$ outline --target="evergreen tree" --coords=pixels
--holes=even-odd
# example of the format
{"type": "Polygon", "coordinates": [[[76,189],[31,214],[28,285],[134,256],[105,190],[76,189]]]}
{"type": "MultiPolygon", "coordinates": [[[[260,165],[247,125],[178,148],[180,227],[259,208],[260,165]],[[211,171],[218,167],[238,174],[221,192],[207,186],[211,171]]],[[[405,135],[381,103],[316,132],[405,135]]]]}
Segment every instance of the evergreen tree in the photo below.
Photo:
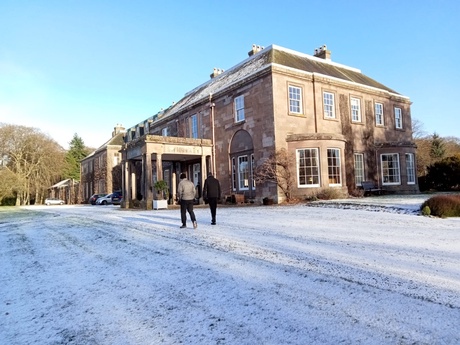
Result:
{"type": "Polygon", "coordinates": [[[446,158],[439,161],[428,167],[428,172],[426,180],[429,187],[440,191],[444,191],[459,190],[460,186],[460,155],[446,158]]]}
{"type": "Polygon", "coordinates": [[[444,158],[445,152],[445,148],[443,139],[435,132],[432,137],[430,153],[430,157],[435,161],[438,161],[444,158]]]}
{"type": "Polygon", "coordinates": [[[66,154],[65,158],[67,166],[64,173],[64,178],[68,178],[76,180],[80,180],[80,161],[84,158],[89,154],[89,150],[85,146],[83,141],[81,137],[79,137],[76,132],[69,144],[69,149],[66,154]]]}

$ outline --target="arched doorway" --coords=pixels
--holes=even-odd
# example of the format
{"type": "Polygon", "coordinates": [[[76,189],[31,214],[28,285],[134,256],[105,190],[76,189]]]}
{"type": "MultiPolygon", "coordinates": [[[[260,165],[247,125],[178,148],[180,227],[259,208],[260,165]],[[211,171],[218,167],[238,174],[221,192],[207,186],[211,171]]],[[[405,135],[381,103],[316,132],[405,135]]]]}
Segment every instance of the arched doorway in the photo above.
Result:
{"type": "Polygon", "coordinates": [[[231,142],[229,154],[232,174],[232,189],[234,193],[242,194],[251,199],[255,197],[255,188],[256,188],[253,176],[254,166],[254,150],[252,137],[246,130],[239,130],[234,135],[231,142]]]}

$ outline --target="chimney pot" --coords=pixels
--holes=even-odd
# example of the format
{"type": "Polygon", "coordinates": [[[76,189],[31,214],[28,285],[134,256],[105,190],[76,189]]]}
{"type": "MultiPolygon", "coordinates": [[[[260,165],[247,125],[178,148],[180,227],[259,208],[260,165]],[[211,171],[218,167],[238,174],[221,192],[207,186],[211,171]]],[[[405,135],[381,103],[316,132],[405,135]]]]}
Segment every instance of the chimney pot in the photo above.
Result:
{"type": "Polygon", "coordinates": [[[211,79],[216,77],[225,71],[223,69],[215,68],[214,67],[212,74],[211,72],[210,77],[211,79]]]}
{"type": "Polygon", "coordinates": [[[248,53],[248,56],[250,56],[254,55],[264,49],[264,47],[259,45],[254,44],[253,43],[252,48],[248,53]]]}
{"type": "Polygon", "coordinates": [[[327,47],[326,45],[322,45],[321,47],[315,49],[314,52],[314,56],[320,58],[327,60],[331,60],[331,51],[327,49],[327,47]]]}

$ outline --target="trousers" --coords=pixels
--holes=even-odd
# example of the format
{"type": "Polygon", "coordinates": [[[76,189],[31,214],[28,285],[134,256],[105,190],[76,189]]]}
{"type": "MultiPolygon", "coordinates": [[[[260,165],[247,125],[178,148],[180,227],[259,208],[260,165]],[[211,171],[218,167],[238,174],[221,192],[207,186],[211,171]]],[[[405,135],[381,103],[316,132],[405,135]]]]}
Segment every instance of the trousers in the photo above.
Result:
{"type": "Polygon", "coordinates": [[[190,216],[192,222],[196,221],[196,220],[193,208],[193,200],[181,200],[180,204],[181,206],[181,217],[182,225],[186,225],[186,212],[188,212],[190,216]]]}

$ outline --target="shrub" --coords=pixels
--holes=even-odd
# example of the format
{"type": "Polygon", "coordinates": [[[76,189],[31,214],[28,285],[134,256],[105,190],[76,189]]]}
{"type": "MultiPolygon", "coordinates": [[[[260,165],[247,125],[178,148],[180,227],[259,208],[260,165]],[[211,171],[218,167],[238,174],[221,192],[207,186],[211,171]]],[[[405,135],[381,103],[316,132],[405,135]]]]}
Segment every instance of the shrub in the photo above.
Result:
{"type": "Polygon", "coordinates": [[[365,197],[364,196],[365,193],[363,189],[353,189],[352,191],[351,189],[350,196],[354,197],[359,198],[365,197]]]}
{"type": "Polygon", "coordinates": [[[439,195],[432,197],[424,202],[421,207],[422,213],[423,214],[425,208],[428,207],[431,215],[444,218],[447,217],[460,217],[460,195],[439,195]]]}
{"type": "Polygon", "coordinates": [[[428,167],[428,173],[426,177],[426,183],[423,185],[424,189],[428,188],[432,188],[441,191],[445,191],[460,190],[460,157],[452,156],[435,163],[428,167]]]}
{"type": "Polygon", "coordinates": [[[431,211],[429,206],[426,206],[422,208],[422,215],[426,216],[430,216],[431,215],[431,211]]]}
{"type": "Polygon", "coordinates": [[[307,196],[305,200],[311,202],[319,200],[317,199],[319,198],[315,195],[311,195],[307,196]]]}
{"type": "Polygon", "coordinates": [[[334,188],[325,188],[317,193],[316,196],[319,199],[323,200],[342,199],[348,197],[342,189],[334,188]]]}

